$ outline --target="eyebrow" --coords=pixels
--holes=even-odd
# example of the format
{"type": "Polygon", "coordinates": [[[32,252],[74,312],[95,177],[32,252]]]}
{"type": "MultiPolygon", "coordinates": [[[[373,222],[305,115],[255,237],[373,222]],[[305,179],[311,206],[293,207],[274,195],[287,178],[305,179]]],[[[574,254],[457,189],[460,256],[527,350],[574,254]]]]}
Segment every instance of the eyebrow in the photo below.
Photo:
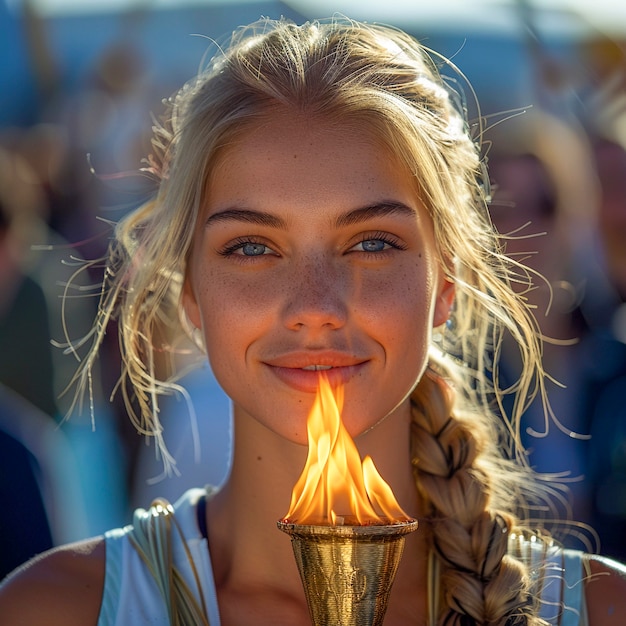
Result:
{"type": "MultiPolygon", "coordinates": [[[[351,210],[338,216],[335,221],[335,227],[339,228],[353,225],[386,215],[401,214],[410,217],[416,217],[416,210],[401,202],[385,200],[351,210]]],[[[287,228],[287,222],[282,218],[264,211],[243,208],[231,207],[213,214],[208,217],[205,224],[209,226],[221,222],[235,221],[260,225],[283,230],[287,228]]]]}
{"type": "Polygon", "coordinates": [[[381,201],[370,205],[354,209],[337,217],[335,224],[339,227],[349,226],[372,219],[388,215],[399,214],[410,217],[415,218],[417,214],[416,210],[403,203],[394,201],[381,201]]]}
{"type": "Polygon", "coordinates": [[[286,229],[287,225],[283,219],[267,212],[240,208],[236,208],[232,207],[215,213],[208,217],[205,224],[209,226],[216,223],[226,221],[233,221],[249,223],[281,229],[286,229]]]}

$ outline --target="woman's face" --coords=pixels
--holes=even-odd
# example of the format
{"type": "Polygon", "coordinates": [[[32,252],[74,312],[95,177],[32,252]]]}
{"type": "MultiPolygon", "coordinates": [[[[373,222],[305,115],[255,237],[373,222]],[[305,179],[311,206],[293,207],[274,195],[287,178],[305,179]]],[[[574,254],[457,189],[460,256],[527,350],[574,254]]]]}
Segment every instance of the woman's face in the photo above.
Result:
{"type": "Polygon", "coordinates": [[[325,369],[331,382],[345,384],[344,423],[354,438],[389,415],[407,410],[407,397],[424,369],[432,326],[442,324],[447,318],[453,291],[437,262],[431,222],[408,173],[364,131],[350,126],[334,126],[287,113],[278,114],[228,147],[218,161],[209,182],[203,214],[194,243],[184,295],[185,310],[193,324],[202,329],[214,374],[235,404],[235,416],[244,412],[288,440],[306,444],[306,421],[318,383],[317,369],[325,369]]]}

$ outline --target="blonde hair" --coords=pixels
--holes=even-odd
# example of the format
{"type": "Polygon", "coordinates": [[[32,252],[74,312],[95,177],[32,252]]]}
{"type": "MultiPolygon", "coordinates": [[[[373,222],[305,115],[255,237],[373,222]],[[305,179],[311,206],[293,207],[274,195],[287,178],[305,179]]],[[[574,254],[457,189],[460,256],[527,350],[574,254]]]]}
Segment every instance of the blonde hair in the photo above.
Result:
{"type": "Polygon", "coordinates": [[[156,128],[148,170],[160,179],[157,196],[118,224],[108,263],[92,348],[76,377],[80,388],[86,388],[95,355],[110,319],[118,316],[123,365],[121,386],[137,429],[160,440],[157,395],[171,392],[176,384],[156,377],[154,351],[168,346],[154,346],[162,327],[181,328],[180,292],[205,190],[221,150],[281,107],[343,123],[363,123],[414,175],[422,201],[431,213],[442,267],[456,288],[456,300],[447,325],[434,335],[429,370],[412,394],[414,468],[435,550],[441,563],[441,608],[439,619],[441,624],[540,624],[524,564],[506,555],[507,537],[518,525],[527,500],[522,486],[528,478],[518,432],[520,415],[537,393],[544,395],[541,346],[534,320],[525,303],[510,286],[512,280],[524,279],[523,269],[505,257],[487,211],[489,184],[481,156],[482,128],[479,115],[473,128],[466,118],[464,101],[439,74],[436,57],[408,35],[389,27],[362,24],[343,19],[303,24],[266,21],[235,33],[229,47],[214,58],[209,67],[171,99],[169,122],[156,128]],[[522,365],[518,381],[507,390],[499,389],[497,365],[504,332],[516,340],[522,365]],[[508,392],[515,398],[511,414],[505,419],[502,401],[508,392]],[[140,409],[134,412],[132,393],[140,409]]]}

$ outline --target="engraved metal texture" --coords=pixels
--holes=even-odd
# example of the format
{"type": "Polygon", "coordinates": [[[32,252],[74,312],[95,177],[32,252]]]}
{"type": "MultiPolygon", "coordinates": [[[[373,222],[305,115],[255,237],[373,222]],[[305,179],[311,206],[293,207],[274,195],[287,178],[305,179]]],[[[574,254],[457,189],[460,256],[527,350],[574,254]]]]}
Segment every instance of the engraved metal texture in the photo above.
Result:
{"type": "Polygon", "coordinates": [[[387,525],[343,526],[326,526],[300,525],[282,521],[278,522],[278,528],[291,536],[292,546],[302,581],[313,626],[382,626],[389,595],[403,550],[405,535],[415,530],[418,524],[415,520],[400,523],[387,525]]]}

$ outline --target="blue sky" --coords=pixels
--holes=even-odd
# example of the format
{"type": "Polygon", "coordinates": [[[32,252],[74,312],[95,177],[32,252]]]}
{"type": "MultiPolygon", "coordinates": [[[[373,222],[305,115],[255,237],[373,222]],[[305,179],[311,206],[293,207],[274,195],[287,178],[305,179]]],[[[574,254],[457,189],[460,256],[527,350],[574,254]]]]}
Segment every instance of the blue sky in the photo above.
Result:
{"type": "MultiPolygon", "coordinates": [[[[378,0],[289,0],[289,4],[307,14],[328,15],[334,12],[339,12],[362,19],[382,19],[386,17],[391,21],[406,19],[407,14],[418,18],[423,22],[430,19],[441,20],[444,16],[448,18],[473,22],[491,22],[493,15],[504,7],[514,8],[515,0],[432,0],[392,0],[385,2],[378,0]]],[[[618,0],[535,0],[531,2],[536,8],[562,10],[583,16],[596,27],[606,31],[626,32],[626,3],[618,0]]],[[[32,4],[45,14],[54,14],[71,12],[112,11],[122,10],[135,6],[180,6],[184,4],[204,4],[227,3],[229,0],[31,0],[32,4]]],[[[8,5],[18,6],[23,0],[7,0],[8,5]]],[[[245,0],[252,3],[256,0],[245,0]]]]}
{"type": "MultiPolygon", "coordinates": [[[[451,26],[459,26],[468,30],[500,31],[511,27],[510,14],[516,10],[521,0],[290,0],[284,0],[295,10],[309,17],[326,17],[336,12],[358,19],[409,25],[413,23],[422,25],[446,23],[451,26]]],[[[618,0],[529,0],[530,4],[540,13],[543,32],[571,32],[578,29],[584,32],[590,26],[608,35],[626,36],[626,2],[618,0]]],[[[42,15],[55,15],[73,13],[114,12],[131,8],[168,7],[190,5],[227,4],[238,0],[29,0],[42,15]]],[[[17,7],[26,0],[0,0],[12,7],[17,7]]],[[[241,0],[248,5],[261,0],[241,0]]]]}

